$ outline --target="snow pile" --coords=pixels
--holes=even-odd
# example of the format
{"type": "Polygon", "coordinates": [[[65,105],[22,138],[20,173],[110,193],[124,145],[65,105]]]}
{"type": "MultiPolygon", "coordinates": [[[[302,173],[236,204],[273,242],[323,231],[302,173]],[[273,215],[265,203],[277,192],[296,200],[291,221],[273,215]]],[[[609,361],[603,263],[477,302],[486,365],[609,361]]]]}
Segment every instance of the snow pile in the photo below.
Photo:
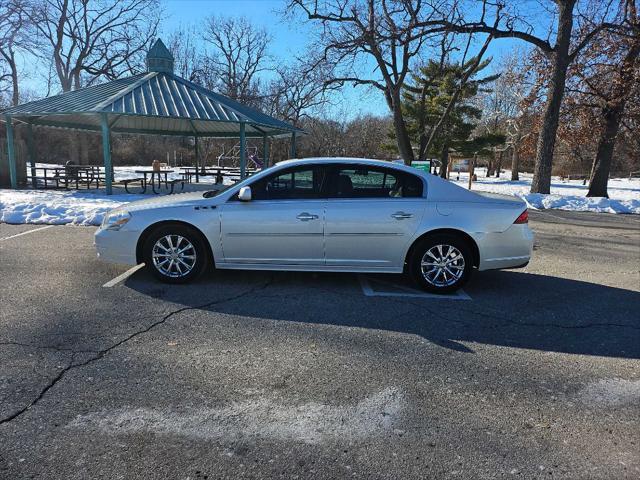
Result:
{"type": "MultiPolygon", "coordinates": [[[[501,178],[485,177],[485,169],[475,169],[478,179],[472,186],[472,190],[514,195],[523,199],[531,209],[554,209],[603,213],[640,214],[640,179],[610,179],[608,186],[609,199],[600,197],[586,197],[589,185],[583,185],[581,180],[563,180],[558,177],[553,177],[551,184],[551,195],[530,193],[532,174],[522,173],[519,181],[510,181],[511,171],[502,172],[501,178]]],[[[468,188],[468,173],[460,173],[459,178],[456,173],[452,172],[450,180],[464,188],[468,188]]]]}
{"type": "Polygon", "coordinates": [[[108,196],[102,191],[70,191],[0,190],[0,222],[11,223],[96,225],[101,224],[104,214],[108,211],[119,206],[141,198],[139,195],[123,194],[108,196]]]}
{"type": "Polygon", "coordinates": [[[567,196],[552,194],[548,195],[542,194],[530,194],[515,194],[526,202],[529,208],[536,209],[553,209],[577,211],[583,211],[605,213],[640,214],[640,199],[618,200],[599,197],[593,197],[567,196]]]}

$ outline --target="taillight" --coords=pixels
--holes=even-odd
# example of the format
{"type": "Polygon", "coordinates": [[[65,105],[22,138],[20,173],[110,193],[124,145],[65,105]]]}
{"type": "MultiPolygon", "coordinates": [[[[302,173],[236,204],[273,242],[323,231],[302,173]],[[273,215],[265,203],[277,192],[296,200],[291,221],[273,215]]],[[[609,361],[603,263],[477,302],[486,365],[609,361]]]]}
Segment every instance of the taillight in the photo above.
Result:
{"type": "Polygon", "coordinates": [[[524,224],[528,223],[528,211],[526,208],[518,217],[514,222],[514,224],[524,224]]]}

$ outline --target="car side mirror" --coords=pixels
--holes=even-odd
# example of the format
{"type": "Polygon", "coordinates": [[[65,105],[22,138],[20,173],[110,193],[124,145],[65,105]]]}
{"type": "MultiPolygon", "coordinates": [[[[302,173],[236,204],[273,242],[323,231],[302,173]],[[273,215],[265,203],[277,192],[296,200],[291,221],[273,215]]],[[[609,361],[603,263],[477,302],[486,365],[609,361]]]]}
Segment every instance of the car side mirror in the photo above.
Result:
{"type": "Polygon", "coordinates": [[[238,199],[241,201],[245,201],[245,202],[253,200],[252,199],[252,192],[250,187],[249,186],[245,186],[240,189],[238,195],[238,199]]]}

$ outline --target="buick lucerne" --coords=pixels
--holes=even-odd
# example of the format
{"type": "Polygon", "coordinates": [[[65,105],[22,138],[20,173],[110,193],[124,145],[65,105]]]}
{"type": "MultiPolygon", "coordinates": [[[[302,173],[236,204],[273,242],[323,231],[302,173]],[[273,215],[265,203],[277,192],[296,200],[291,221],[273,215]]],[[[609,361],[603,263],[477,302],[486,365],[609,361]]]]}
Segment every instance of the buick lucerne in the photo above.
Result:
{"type": "Polygon", "coordinates": [[[222,190],[171,195],[129,203],[108,213],[94,238],[99,257],[105,261],[135,265],[143,262],[158,279],[172,283],[189,282],[210,266],[225,269],[396,273],[406,272],[425,290],[440,293],[454,292],[470,278],[471,271],[523,267],[530,261],[534,237],[528,226],[528,213],[524,202],[514,197],[470,191],[431,174],[400,164],[375,160],[340,158],[317,158],[281,162],[222,190]]]}

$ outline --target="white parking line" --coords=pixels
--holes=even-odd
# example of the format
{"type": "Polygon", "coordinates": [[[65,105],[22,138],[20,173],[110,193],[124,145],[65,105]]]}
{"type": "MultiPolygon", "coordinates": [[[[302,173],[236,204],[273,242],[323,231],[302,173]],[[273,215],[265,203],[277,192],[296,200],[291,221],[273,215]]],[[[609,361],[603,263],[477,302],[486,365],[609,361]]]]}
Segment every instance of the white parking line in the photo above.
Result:
{"type": "Polygon", "coordinates": [[[48,225],[46,226],[37,228],[29,230],[10,236],[2,238],[0,238],[0,241],[4,241],[18,237],[29,234],[35,232],[44,230],[52,227],[55,225],[48,225]]]}
{"type": "Polygon", "coordinates": [[[126,280],[126,279],[145,266],[144,262],[133,267],[104,284],[103,287],[105,288],[109,288],[113,287],[126,280]]]}
{"type": "Polygon", "coordinates": [[[372,288],[367,278],[362,275],[357,275],[364,295],[370,297],[398,297],[421,298],[427,298],[445,300],[471,300],[471,297],[461,289],[452,294],[445,295],[422,292],[409,288],[403,286],[380,280],[379,283],[387,284],[396,289],[403,290],[402,292],[378,291],[372,288]]]}

